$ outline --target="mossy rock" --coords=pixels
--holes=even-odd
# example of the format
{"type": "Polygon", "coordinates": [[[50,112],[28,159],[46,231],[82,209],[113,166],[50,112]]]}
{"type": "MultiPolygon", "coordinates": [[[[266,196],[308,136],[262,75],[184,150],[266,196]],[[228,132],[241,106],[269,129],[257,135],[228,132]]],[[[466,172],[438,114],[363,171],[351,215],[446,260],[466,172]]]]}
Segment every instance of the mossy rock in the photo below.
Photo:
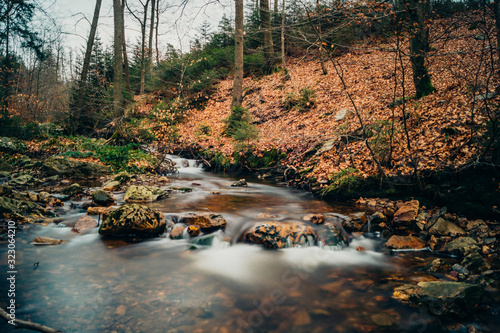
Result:
{"type": "Polygon", "coordinates": [[[129,203],[142,203],[151,202],[167,197],[168,193],[160,188],[155,186],[146,186],[138,185],[140,186],[132,185],[127,190],[124,197],[124,200],[129,203]]]}
{"type": "Polygon", "coordinates": [[[26,220],[26,218],[33,219],[45,219],[55,217],[54,213],[47,210],[35,203],[6,197],[0,197],[0,217],[6,218],[10,218],[14,220],[26,220]]]}
{"type": "Polygon", "coordinates": [[[75,183],[63,189],[62,192],[67,195],[72,196],[82,193],[83,191],[82,187],[77,183],[75,183]]]}
{"type": "Polygon", "coordinates": [[[166,226],[166,221],[162,213],[157,210],[144,206],[136,204],[129,204],[112,211],[104,221],[99,229],[99,234],[106,236],[117,237],[153,237],[158,236],[164,233],[166,226]]]}
{"type": "Polygon", "coordinates": [[[52,156],[45,161],[42,168],[45,173],[49,175],[62,175],[76,177],[83,177],[102,176],[110,173],[109,167],[99,164],[95,163],[76,160],[65,157],[52,156]]]}
{"type": "Polygon", "coordinates": [[[309,238],[315,239],[314,231],[312,227],[303,223],[268,222],[260,224],[250,229],[244,234],[243,238],[245,242],[263,245],[265,247],[275,249],[291,246],[301,245],[303,241],[307,240],[309,238]]]}
{"type": "Polygon", "coordinates": [[[107,206],[112,205],[115,201],[114,197],[112,195],[105,191],[101,189],[102,190],[97,190],[93,192],[92,193],[92,199],[95,204],[101,206],[107,206]]]}
{"type": "Polygon", "coordinates": [[[332,248],[341,249],[348,246],[348,241],[342,232],[335,224],[331,223],[326,223],[318,227],[317,235],[317,239],[323,243],[326,247],[332,248]]]}

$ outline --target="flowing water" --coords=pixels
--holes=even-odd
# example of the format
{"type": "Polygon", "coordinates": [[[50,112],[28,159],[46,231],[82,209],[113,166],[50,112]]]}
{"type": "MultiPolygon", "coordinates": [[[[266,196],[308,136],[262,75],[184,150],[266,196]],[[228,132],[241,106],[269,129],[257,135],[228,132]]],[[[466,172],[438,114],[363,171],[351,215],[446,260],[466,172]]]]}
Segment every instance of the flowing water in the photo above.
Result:
{"type": "MultiPolygon", "coordinates": [[[[148,205],[162,211],[167,217],[184,212],[213,212],[222,214],[228,222],[226,233],[232,240],[231,244],[223,240],[215,241],[212,246],[193,248],[187,239],[175,240],[164,237],[134,243],[102,239],[95,230],[83,235],[72,233],[70,228],[84,212],[70,208],[70,202],[64,205],[68,211],[59,225],[35,226],[16,235],[16,317],[41,323],[66,332],[391,332],[440,332],[447,322],[440,322],[421,309],[408,307],[390,298],[395,284],[433,279],[419,269],[434,259],[427,252],[403,253],[389,256],[380,249],[381,240],[362,238],[352,241],[348,248],[338,251],[311,246],[273,251],[236,242],[243,231],[255,223],[270,220],[298,221],[309,213],[347,214],[357,210],[354,206],[328,204],[305,193],[271,183],[252,179],[247,187],[230,187],[231,183],[238,179],[237,175],[223,176],[204,172],[191,161],[189,167],[180,168],[179,176],[172,179],[168,186],[194,188],[192,193],[172,193],[169,198],[148,205]],[[65,244],[54,246],[35,246],[30,243],[38,235],[67,240],[65,244]]],[[[462,322],[478,324],[482,329],[498,332],[500,327],[494,307],[462,322]]],[[[0,245],[0,272],[2,281],[6,281],[7,243],[0,245]]],[[[2,306],[7,306],[8,283],[0,283],[2,306]]],[[[1,322],[1,332],[23,332],[1,322]]],[[[122,203],[123,193],[115,197],[122,203]]]]}

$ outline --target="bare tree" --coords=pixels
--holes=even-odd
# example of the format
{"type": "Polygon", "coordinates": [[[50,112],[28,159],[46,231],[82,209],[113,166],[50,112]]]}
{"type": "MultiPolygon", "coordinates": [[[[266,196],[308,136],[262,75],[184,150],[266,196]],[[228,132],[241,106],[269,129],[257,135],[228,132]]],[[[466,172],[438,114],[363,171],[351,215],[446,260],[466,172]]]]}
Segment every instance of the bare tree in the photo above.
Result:
{"type": "Polygon", "coordinates": [[[233,90],[232,107],[240,107],[242,104],[243,78],[243,43],[244,27],[243,23],[244,19],[243,0],[235,0],[235,68],[233,90]]]}
{"type": "MultiPolygon", "coordinates": [[[[123,46],[122,44],[123,50],[123,57],[124,63],[125,79],[126,89],[129,96],[132,96],[132,91],[130,81],[130,75],[128,58],[126,41],[125,37],[125,33],[124,24],[123,26],[123,46]]],[[[124,15],[125,1],[127,0],[122,0],[122,18],[123,22],[125,22],[124,15]]]]}
{"type": "Polygon", "coordinates": [[[410,21],[412,24],[412,28],[410,32],[410,60],[412,65],[413,75],[413,79],[416,91],[416,99],[430,94],[436,89],[432,85],[431,81],[426,64],[425,64],[427,52],[429,51],[429,30],[426,21],[429,18],[430,8],[429,0],[407,0],[406,6],[410,17],[410,21]]]}
{"type": "Polygon", "coordinates": [[[148,10],[150,0],[146,0],[146,2],[139,0],[140,3],[143,8],[143,19],[139,18],[131,8],[130,8],[127,3],[127,7],[130,13],[139,23],[141,27],[141,51],[140,58],[141,62],[140,79],[140,90],[139,94],[143,95],[145,90],[146,70],[145,56],[146,50],[145,51],[146,35],[146,30],[148,10]]]}
{"type": "Polygon", "coordinates": [[[114,117],[120,117],[123,113],[123,107],[122,102],[123,98],[122,93],[123,59],[123,52],[122,52],[124,24],[123,18],[121,0],[113,0],[114,26],[114,76],[113,107],[114,117]]]}
{"type": "Polygon", "coordinates": [[[266,60],[267,73],[271,71],[274,64],[275,59],[274,54],[274,50],[272,36],[270,15],[269,0],[260,0],[260,14],[261,24],[264,42],[264,56],[266,60]]]}
{"type": "MultiPolygon", "coordinates": [[[[83,95],[89,69],[92,51],[96,34],[98,22],[102,0],[96,0],[96,2],[90,31],[87,43],[82,70],[80,77],[79,87],[77,101],[76,105],[77,109],[74,124],[78,123],[80,116],[80,110],[82,109],[83,99],[83,95]]],[[[73,129],[77,129],[74,127],[73,125],[73,129]]]]}
{"type": "Polygon", "coordinates": [[[157,2],[160,0],[152,0],[150,24],[149,40],[148,47],[148,69],[149,73],[151,73],[153,69],[153,41],[154,29],[156,12],[156,8],[157,2]]]}

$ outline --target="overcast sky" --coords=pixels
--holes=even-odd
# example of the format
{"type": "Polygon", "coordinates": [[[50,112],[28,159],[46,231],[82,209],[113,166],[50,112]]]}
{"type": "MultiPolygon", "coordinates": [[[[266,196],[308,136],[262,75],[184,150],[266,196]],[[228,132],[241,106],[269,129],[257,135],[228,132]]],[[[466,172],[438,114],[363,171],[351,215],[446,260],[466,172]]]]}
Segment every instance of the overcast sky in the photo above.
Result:
{"type": "MultiPolygon", "coordinates": [[[[197,29],[204,20],[211,23],[212,31],[216,31],[218,23],[225,12],[228,17],[233,18],[234,5],[232,0],[189,0],[184,10],[179,7],[183,0],[162,0],[162,7],[169,7],[160,17],[160,29],[159,46],[161,52],[169,42],[177,48],[182,48],[184,53],[188,51],[189,40],[198,34],[197,29]]],[[[95,0],[39,0],[46,9],[48,13],[62,29],[64,36],[64,46],[82,51],[86,43],[95,6],[95,0]]],[[[112,0],[102,0],[98,31],[98,35],[104,44],[111,45],[113,37],[113,19],[112,0]]],[[[130,15],[126,15],[126,39],[130,45],[135,44],[140,35],[137,21],[130,15]]],[[[140,5],[139,0],[128,0],[129,5],[132,9],[140,5]]]]}

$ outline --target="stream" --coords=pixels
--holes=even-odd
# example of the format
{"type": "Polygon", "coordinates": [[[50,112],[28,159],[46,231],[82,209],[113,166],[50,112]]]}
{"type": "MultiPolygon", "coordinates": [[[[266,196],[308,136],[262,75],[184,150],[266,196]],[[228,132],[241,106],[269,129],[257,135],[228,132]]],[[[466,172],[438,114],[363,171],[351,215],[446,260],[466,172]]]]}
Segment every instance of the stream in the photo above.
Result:
{"type": "MultiPolygon", "coordinates": [[[[391,297],[394,285],[436,279],[420,269],[435,258],[427,251],[389,255],[382,249],[381,240],[375,237],[354,239],[347,248],[339,251],[312,246],[268,251],[260,246],[237,243],[238,236],[255,223],[273,220],[300,221],[306,214],[319,213],[349,214],[360,210],[350,204],[330,204],[315,198],[308,193],[291,189],[269,181],[247,178],[248,187],[230,187],[239,175],[220,175],[206,172],[195,166],[195,161],[189,161],[190,166],[180,168],[178,177],[174,177],[165,187],[192,187],[191,193],[172,192],[168,198],[147,205],[163,212],[168,220],[175,214],[187,212],[212,212],[222,214],[227,222],[226,235],[232,239],[229,243],[221,237],[210,246],[192,246],[187,239],[173,240],[165,236],[133,243],[100,238],[97,228],[81,236],[71,231],[72,226],[85,212],[70,207],[71,202],[65,202],[66,213],[60,224],[36,225],[16,235],[16,317],[41,323],[64,332],[374,332],[440,332],[453,323],[431,316],[424,309],[406,306],[391,297]],[[65,244],[54,246],[35,246],[29,243],[37,236],[45,236],[66,240],[65,244]]],[[[500,321],[496,315],[498,303],[493,311],[483,311],[460,324],[474,324],[486,332],[500,332],[500,321]]],[[[0,243],[0,279],[7,281],[7,242],[0,243]]],[[[1,282],[0,289],[2,307],[7,304],[8,283],[1,282]]],[[[0,332],[30,332],[16,329],[1,321],[0,332]]],[[[123,193],[114,196],[123,205],[123,193]]]]}

